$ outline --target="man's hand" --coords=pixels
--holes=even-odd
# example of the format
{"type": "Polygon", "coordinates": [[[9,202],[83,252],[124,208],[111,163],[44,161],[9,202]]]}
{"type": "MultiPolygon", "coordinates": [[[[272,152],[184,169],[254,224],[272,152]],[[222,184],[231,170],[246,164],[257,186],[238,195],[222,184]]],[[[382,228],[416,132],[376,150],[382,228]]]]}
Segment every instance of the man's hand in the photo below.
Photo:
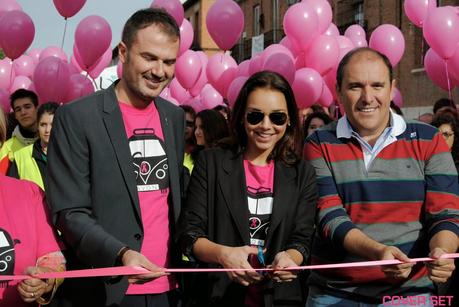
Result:
{"type": "Polygon", "coordinates": [[[379,260],[389,260],[396,259],[406,263],[401,264],[393,265],[382,266],[381,269],[388,278],[402,279],[406,279],[410,275],[412,267],[416,264],[414,262],[410,262],[410,259],[401,251],[397,248],[392,246],[386,246],[381,250],[379,260]]]}
{"type": "Polygon", "coordinates": [[[19,293],[24,302],[30,303],[35,301],[44,294],[52,291],[55,280],[44,280],[36,278],[39,274],[52,271],[51,269],[44,267],[27,267],[25,273],[26,274],[32,277],[24,280],[19,283],[17,287],[19,293]]]}
{"type": "Polygon", "coordinates": [[[122,260],[122,264],[125,266],[136,266],[144,268],[150,271],[151,273],[135,275],[128,276],[128,282],[132,284],[134,283],[138,284],[142,284],[163,276],[169,275],[169,273],[166,273],[163,268],[161,268],[154,264],[149,261],[146,257],[139,253],[133,250],[129,250],[124,253],[122,260]]]}
{"type": "Polygon", "coordinates": [[[441,259],[442,255],[448,253],[441,248],[437,247],[430,252],[429,256],[430,258],[439,259],[432,262],[426,262],[426,266],[428,270],[428,275],[431,280],[436,283],[445,283],[451,276],[455,268],[454,259],[441,259]]]}
{"type": "Polygon", "coordinates": [[[272,274],[271,274],[273,281],[278,282],[289,282],[297,277],[297,271],[288,271],[286,270],[276,271],[276,269],[284,269],[289,267],[293,267],[297,266],[297,265],[289,254],[285,251],[280,251],[275,257],[273,262],[271,266],[274,270],[272,274]]]}
{"type": "Polygon", "coordinates": [[[245,271],[229,272],[227,273],[230,279],[243,285],[246,286],[253,283],[259,282],[263,277],[254,270],[249,263],[248,260],[249,255],[253,254],[257,255],[258,251],[256,247],[244,246],[239,247],[223,247],[218,258],[218,263],[225,268],[242,269],[252,269],[252,271],[245,271]]]}

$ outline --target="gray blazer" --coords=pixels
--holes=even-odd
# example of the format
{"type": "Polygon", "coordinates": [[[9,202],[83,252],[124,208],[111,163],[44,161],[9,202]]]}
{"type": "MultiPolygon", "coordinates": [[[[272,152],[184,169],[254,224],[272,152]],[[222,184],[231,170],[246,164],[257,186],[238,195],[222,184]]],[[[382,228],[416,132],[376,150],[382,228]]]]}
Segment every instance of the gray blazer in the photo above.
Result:
{"type": "MultiPolygon", "coordinates": [[[[112,87],[59,108],[55,115],[48,152],[49,185],[46,192],[56,226],[61,232],[67,248],[68,269],[76,269],[114,266],[118,251],[125,245],[139,252],[144,234],[135,177],[129,145],[113,84],[112,87]]],[[[180,212],[183,187],[184,125],[184,114],[181,109],[158,97],[155,104],[160,115],[170,174],[170,196],[169,194],[171,228],[173,233],[180,212]]],[[[97,278],[84,280],[67,280],[66,283],[73,283],[66,295],[73,303],[69,306],[90,306],[90,301],[96,306],[116,306],[121,301],[128,286],[126,278],[119,280],[97,278]]],[[[178,255],[174,252],[170,259],[176,259],[178,255]]]]}

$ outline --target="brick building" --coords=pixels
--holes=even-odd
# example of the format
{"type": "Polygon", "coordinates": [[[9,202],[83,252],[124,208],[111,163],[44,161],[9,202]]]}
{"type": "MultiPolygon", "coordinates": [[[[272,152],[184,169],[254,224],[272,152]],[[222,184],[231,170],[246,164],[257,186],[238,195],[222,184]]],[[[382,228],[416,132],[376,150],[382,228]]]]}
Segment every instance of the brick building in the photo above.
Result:
{"type": "MultiPolygon", "coordinates": [[[[431,111],[431,105],[438,99],[442,97],[448,97],[448,92],[441,89],[432,83],[428,78],[422,64],[422,56],[429,49],[422,36],[422,30],[414,26],[405,15],[403,8],[403,0],[329,0],[333,10],[333,21],[344,35],[345,29],[350,25],[358,23],[367,31],[367,41],[377,26],[387,23],[392,24],[400,28],[405,38],[405,52],[402,59],[394,71],[394,75],[397,80],[399,89],[404,99],[404,109],[408,118],[413,118],[424,112],[431,111]]],[[[287,9],[292,5],[301,1],[297,0],[235,0],[241,7],[245,15],[245,29],[239,42],[232,50],[232,55],[238,62],[250,58],[252,53],[252,38],[263,34],[264,47],[280,41],[285,34],[282,29],[282,19],[287,9]]],[[[198,1],[188,0],[184,5],[186,9],[186,16],[189,16],[189,3],[205,2],[207,6],[201,6],[207,8],[216,0],[198,1]]],[[[459,6],[459,0],[438,0],[440,6],[448,5],[459,6]]],[[[456,87],[452,92],[454,101],[459,101],[459,91],[456,87]]],[[[205,16],[202,11],[200,16],[205,26],[205,16]]]]}

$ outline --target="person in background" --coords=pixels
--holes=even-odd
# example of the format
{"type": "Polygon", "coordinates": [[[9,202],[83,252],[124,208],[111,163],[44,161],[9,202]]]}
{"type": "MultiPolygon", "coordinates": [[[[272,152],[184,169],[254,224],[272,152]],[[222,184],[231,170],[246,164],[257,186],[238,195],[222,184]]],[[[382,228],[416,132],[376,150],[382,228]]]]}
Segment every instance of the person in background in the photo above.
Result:
{"type": "Polygon", "coordinates": [[[304,136],[306,137],[313,133],[316,130],[328,124],[332,121],[330,117],[326,114],[323,112],[314,112],[310,114],[309,114],[304,121],[303,126],[304,136]]]}
{"type": "Polygon", "coordinates": [[[455,162],[456,168],[459,172],[459,137],[457,120],[452,117],[448,115],[441,115],[433,119],[432,125],[438,128],[441,134],[445,140],[452,155],[453,161],[455,162]]]}
{"type": "Polygon", "coordinates": [[[433,116],[434,117],[432,113],[424,113],[418,117],[418,120],[427,124],[431,124],[433,120],[433,116]]]}
{"type": "Polygon", "coordinates": [[[193,161],[191,157],[191,152],[195,149],[196,145],[195,138],[194,139],[195,120],[196,112],[192,106],[186,105],[179,105],[184,110],[185,114],[185,148],[184,165],[188,170],[190,174],[193,166],[193,161]]]}
{"type": "Polygon", "coordinates": [[[47,151],[54,115],[60,104],[53,102],[49,102],[39,106],[37,113],[38,130],[39,138],[35,143],[27,146],[19,150],[14,153],[14,160],[8,172],[8,176],[20,179],[29,180],[36,183],[41,188],[45,190],[47,179],[47,151]]]}
{"type": "Polygon", "coordinates": [[[421,296],[428,301],[430,296],[436,294],[434,283],[445,283],[454,271],[454,260],[440,258],[443,254],[456,252],[459,245],[459,187],[457,173],[448,148],[443,138],[434,127],[416,121],[408,122],[389,108],[395,85],[391,64],[386,56],[370,48],[356,48],[345,55],[338,66],[337,75],[337,94],[347,114],[336,122],[314,132],[307,140],[304,150],[305,158],[312,163],[316,171],[320,197],[318,202],[317,229],[313,245],[312,264],[341,263],[372,260],[401,260],[401,264],[375,267],[312,271],[308,279],[309,291],[307,306],[381,306],[387,296],[421,296]],[[431,256],[436,261],[425,263],[412,263],[410,258],[431,256]]]}
{"type": "Polygon", "coordinates": [[[24,147],[34,143],[37,139],[37,119],[38,97],[33,91],[23,89],[19,89],[10,95],[10,99],[11,107],[14,113],[14,116],[18,123],[13,132],[12,137],[5,142],[0,150],[0,160],[7,156],[8,156],[11,162],[14,158],[14,152],[24,147]]]}
{"type": "MultiPolygon", "coordinates": [[[[4,110],[0,110],[0,148],[2,148],[3,144],[4,144],[6,139],[7,127],[8,125],[6,117],[3,111],[4,110]]],[[[10,161],[8,155],[5,155],[4,157],[0,159],[0,174],[6,174],[10,166],[10,161]]]]}
{"type": "Polygon", "coordinates": [[[284,270],[289,267],[304,264],[309,256],[310,244],[314,228],[315,204],[317,197],[317,190],[313,168],[300,158],[302,135],[294,96],[289,84],[283,77],[273,72],[264,71],[252,75],[243,86],[234,107],[230,124],[231,137],[220,142],[222,146],[202,151],[197,160],[188,189],[186,203],[179,220],[179,242],[185,254],[199,261],[202,266],[213,268],[241,268],[249,271],[198,274],[192,292],[191,306],[281,306],[298,306],[304,304],[300,280],[296,278],[298,271],[284,270]],[[274,268],[274,272],[268,276],[257,273],[254,269],[266,266],[274,268]]]}
{"type": "MultiPolygon", "coordinates": [[[[210,148],[215,147],[220,140],[225,138],[229,136],[229,131],[227,122],[221,113],[215,110],[202,110],[196,114],[195,121],[195,129],[194,133],[196,145],[195,149],[192,151],[191,155],[192,161],[196,161],[198,155],[201,150],[210,148]]],[[[190,172],[192,171],[193,167],[192,165],[190,172]]]]}
{"type": "Polygon", "coordinates": [[[435,102],[433,109],[434,116],[438,116],[441,114],[448,114],[455,118],[457,121],[459,118],[455,102],[447,98],[441,98],[435,102]]]}
{"type": "Polygon", "coordinates": [[[230,112],[231,114],[229,107],[225,104],[220,104],[213,108],[213,110],[215,110],[221,113],[227,122],[231,121],[230,120],[230,112]]]}
{"type": "Polygon", "coordinates": [[[180,30],[173,17],[163,9],[149,8],[137,11],[128,20],[123,28],[122,41],[118,44],[120,60],[123,66],[121,79],[109,87],[59,108],[54,117],[52,134],[48,148],[48,184],[46,188],[47,198],[53,212],[53,217],[67,247],[69,269],[123,266],[138,266],[146,269],[148,273],[117,278],[88,278],[76,280],[69,279],[65,283],[63,297],[73,306],[171,307],[179,305],[178,280],[176,275],[166,273],[163,268],[178,266],[182,256],[174,242],[177,219],[180,213],[185,171],[183,166],[185,125],[184,111],[158,96],[173,78],[180,41],[180,30]]]}
{"type": "MultiPolygon", "coordinates": [[[[65,260],[61,252],[52,227],[42,191],[34,183],[22,181],[0,174],[0,259],[2,275],[30,275],[31,277],[20,282],[12,281],[0,285],[0,307],[16,307],[37,306],[37,303],[45,305],[51,301],[59,285],[63,281],[52,279],[44,280],[33,277],[40,273],[65,270],[65,260]]],[[[5,142],[6,126],[2,122],[3,112],[0,108],[0,143],[5,142]]]]}

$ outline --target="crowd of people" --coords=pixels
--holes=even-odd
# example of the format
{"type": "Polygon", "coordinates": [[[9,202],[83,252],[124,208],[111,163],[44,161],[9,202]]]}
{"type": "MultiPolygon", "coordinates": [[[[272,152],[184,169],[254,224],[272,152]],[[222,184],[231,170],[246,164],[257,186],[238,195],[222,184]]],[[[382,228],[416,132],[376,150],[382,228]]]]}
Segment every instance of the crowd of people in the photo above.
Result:
{"type": "MultiPolygon", "coordinates": [[[[0,288],[0,306],[29,306],[33,304],[60,306],[165,306],[383,306],[386,297],[422,297],[426,300],[439,295],[454,297],[451,304],[458,304],[459,275],[455,273],[455,261],[441,256],[457,252],[459,246],[458,113],[453,101],[442,100],[435,104],[433,115],[424,114],[418,121],[405,119],[391,102],[395,84],[390,61],[382,54],[369,48],[355,48],[341,60],[337,73],[337,95],[346,113],[337,118],[325,108],[314,105],[308,113],[299,112],[289,82],[276,72],[264,71],[253,74],[244,84],[232,109],[222,105],[212,110],[195,110],[189,105],[176,106],[158,96],[172,79],[179,46],[180,30],[173,18],[162,9],[150,8],[135,12],[125,24],[119,46],[119,58],[123,65],[122,77],[109,88],[62,106],[54,102],[39,103],[35,92],[19,89],[11,95],[11,118],[17,125],[8,125],[5,114],[0,113],[0,265],[2,275],[26,274],[31,277],[19,282],[5,282],[0,288]],[[43,272],[111,267],[117,266],[143,267],[147,273],[125,276],[58,279],[40,279],[38,275],[43,272]],[[289,268],[311,264],[338,264],[370,260],[399,260],[400,264],[304,271],[289,268]],[[182,268],[230,269],[226,272],[171,274],[165,268],[182,268]],[[434,260],[418,264],[409,259],[429,256],[434,260]]],[[[396,306],[412,306],[406,300],[396,306]]]]}

